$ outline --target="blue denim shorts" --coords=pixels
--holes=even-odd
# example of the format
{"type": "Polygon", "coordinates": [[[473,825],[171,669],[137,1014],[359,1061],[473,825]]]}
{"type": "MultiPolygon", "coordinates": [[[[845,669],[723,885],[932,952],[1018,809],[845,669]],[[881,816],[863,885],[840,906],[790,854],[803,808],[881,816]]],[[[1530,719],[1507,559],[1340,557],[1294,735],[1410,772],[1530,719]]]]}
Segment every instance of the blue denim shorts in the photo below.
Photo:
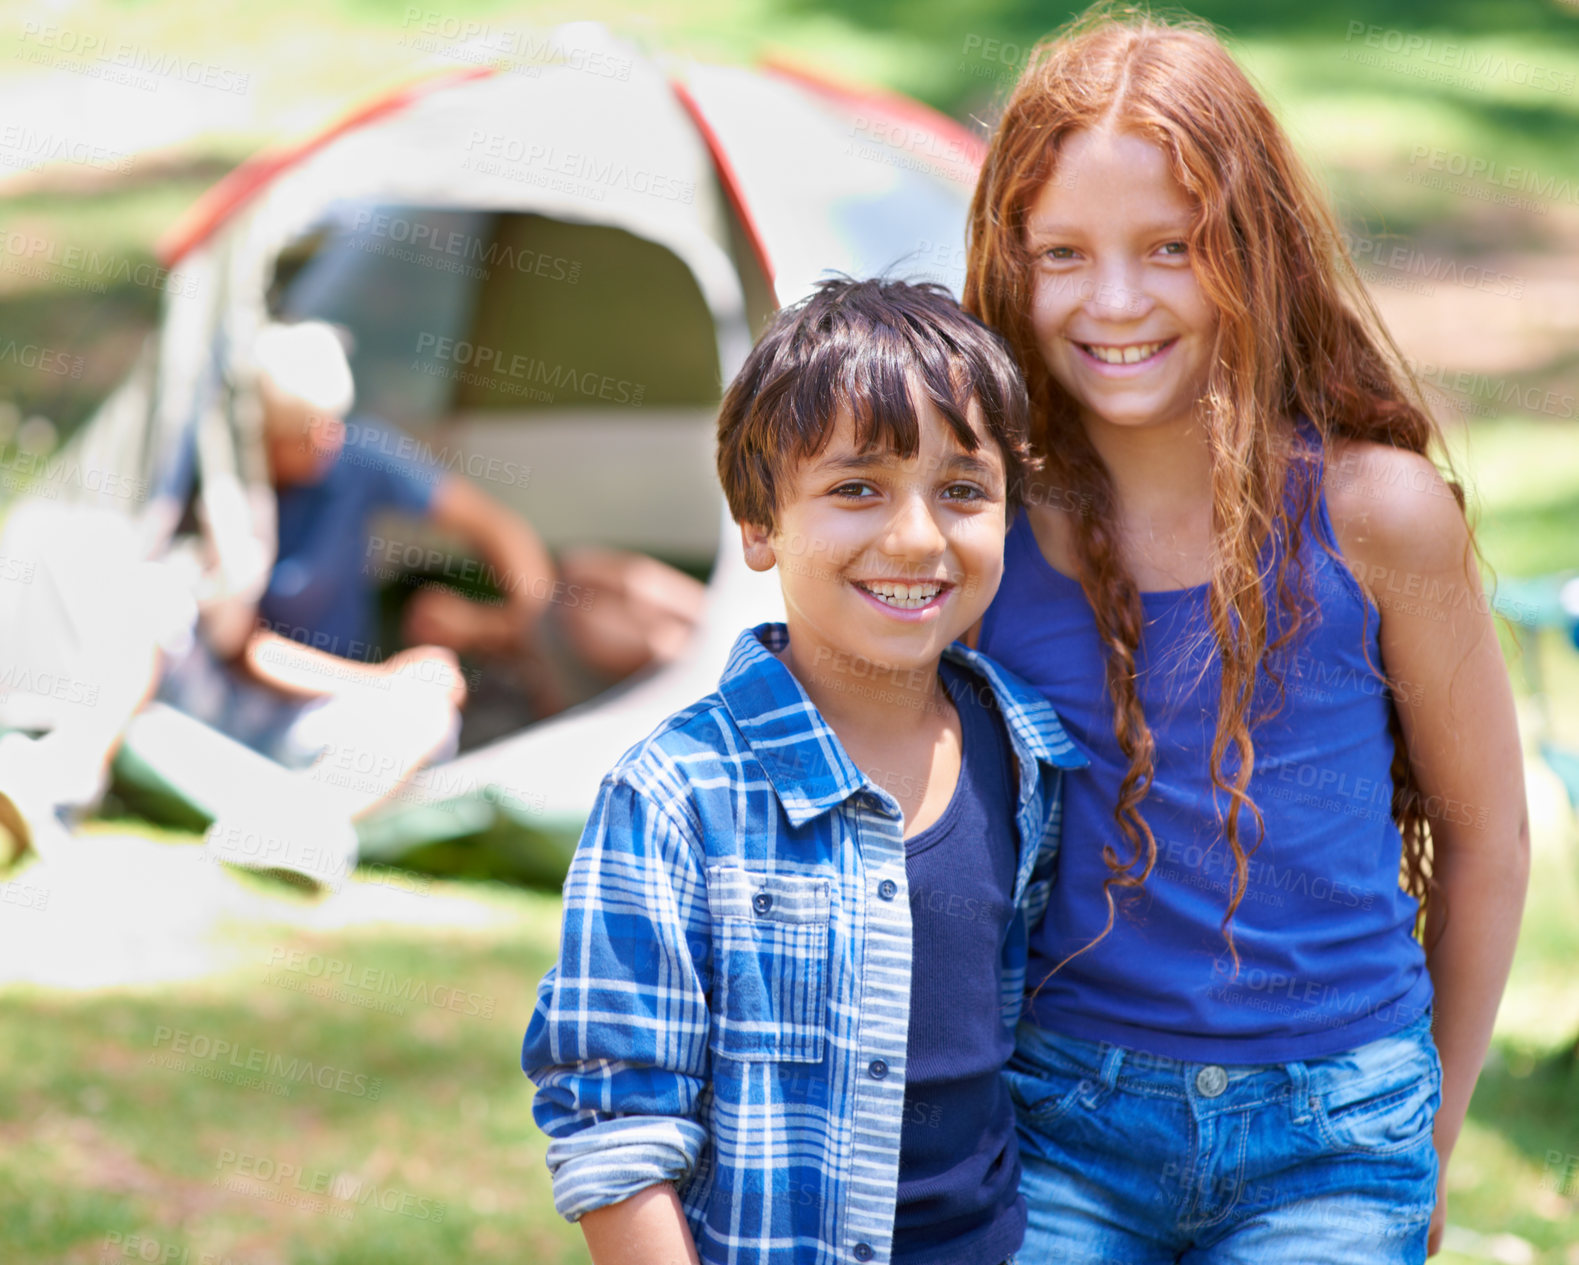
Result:
{"type": "Polygon", "coordinates": [[[1059,1035],[1022,1023],[1007,1074],[1016,1109],[1029,1223],[1019,1259],[1039,1265],[1148,1265],[1181,1262],[1191,1265],[1377,1265],[1423,1261],[1439,1171],[1431,1132],[1440,1100],[1441,1068],[1427,1015],[1396,1033],[1341,1054],[1285,1064],[1219,1065],[1188,1062],[1059,1035]]]}

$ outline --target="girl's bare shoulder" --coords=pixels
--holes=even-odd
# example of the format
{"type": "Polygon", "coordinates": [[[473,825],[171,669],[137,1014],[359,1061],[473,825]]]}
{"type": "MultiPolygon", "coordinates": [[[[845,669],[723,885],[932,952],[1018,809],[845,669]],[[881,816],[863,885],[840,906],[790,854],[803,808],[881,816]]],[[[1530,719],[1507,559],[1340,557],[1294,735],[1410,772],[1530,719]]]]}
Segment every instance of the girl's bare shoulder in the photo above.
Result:
{"type": "Polygon", "coordinates": [[[1454,490],[1429,457],[1412,451],[1370,441],[1336,439],[1329,446],[1323,484],[1328,510],[1343,553],[1357,562],[1386,565],[1441,566],[1461,556],[1469,532],[1454,490]]]}

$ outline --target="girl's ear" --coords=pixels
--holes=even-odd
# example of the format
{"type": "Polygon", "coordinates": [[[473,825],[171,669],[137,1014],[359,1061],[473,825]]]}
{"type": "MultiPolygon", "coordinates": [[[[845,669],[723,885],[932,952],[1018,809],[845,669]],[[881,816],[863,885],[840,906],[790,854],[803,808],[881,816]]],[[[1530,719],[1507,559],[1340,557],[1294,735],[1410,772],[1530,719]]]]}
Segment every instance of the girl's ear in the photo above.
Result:
{"type": "Polygon", "coordinates": [[[764,572],[772,569],[776,563],[776,556],[772,544],[773,531],[769,528],[747,523],[740,523],[745,562],[751,570],[764,572]]]}

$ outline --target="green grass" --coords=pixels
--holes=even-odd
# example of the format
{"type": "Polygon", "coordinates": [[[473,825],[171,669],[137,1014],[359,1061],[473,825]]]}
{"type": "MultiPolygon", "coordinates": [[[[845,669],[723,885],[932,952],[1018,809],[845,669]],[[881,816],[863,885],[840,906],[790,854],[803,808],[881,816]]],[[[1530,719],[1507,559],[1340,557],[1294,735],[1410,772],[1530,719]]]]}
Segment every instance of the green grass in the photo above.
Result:
{"type": "Polygon", "coordinates": [[[578,1232],[554,1214],[540,1136],[530,1118],[531,1086],[519,1069],[519,1052],[537,981],[552,959],[558,927],[557,899],[490,886],[438,884],[433,894],[469,898],[510,916],[502,930],[443,934],[402,931],[317,936],[285,925],[241,930],[249,966],[202,984],[84,996],[11,991],[0,1022],[0,1239],[8,1265],[108,1259],[133,1236],[218,1261],[425,1264],[438,1260],[567,1262],[585,1260],[578,1232]],[[347,990],[361,1000],[405,1008],[402,1015],[280,987],[275,978],[315,985],[325,969],[311,954],[344,962],[367,986],[347,990]],[[188,1065],[214,1070],[245,1066],[252,1049],[276,1092],[152,1064],[182,1043],[188,1065]],[[205,1042],[227,1041],[241,1054],[207,1058],[205,1042]]]}
{"type": "Polygon", "coordinates": [[[1500,575],[1527,576],[1579,569],[1579,440],[1573,420],[1510,417],[1492,421],[1481,421],[1451,435],[1451,452],[1458,472],[1471,497],[1473,511],[1478,513],[1477,536],[1486,559],[1500,575]]]}
{"type": "MultiPolygon", "coordinates": [[[[1449,1222],[1487,1235],[1512,1233],[1534,1246],[1543,1265],[1573,1265],[1563,1249],[1579,1240],[1579,1169],[1570,1169],[1568,1157],[1579,1151],[1579,1062],[1573,1057],[1575,1037],[1579,1037],[1579,1001],[1572,984],[1572,964],[1579,951],[1579,890],[1574,827],[1570,820],[1538,844],[1532,862],[1530,894],[1510,984],[1499,1015],[1498,1034],[1476,1092],[1449,1171],[1449,1222]]],[[[1452,1263],[1475,1258],[1446,1253],[1439,1259],[1452,1263]]]]}

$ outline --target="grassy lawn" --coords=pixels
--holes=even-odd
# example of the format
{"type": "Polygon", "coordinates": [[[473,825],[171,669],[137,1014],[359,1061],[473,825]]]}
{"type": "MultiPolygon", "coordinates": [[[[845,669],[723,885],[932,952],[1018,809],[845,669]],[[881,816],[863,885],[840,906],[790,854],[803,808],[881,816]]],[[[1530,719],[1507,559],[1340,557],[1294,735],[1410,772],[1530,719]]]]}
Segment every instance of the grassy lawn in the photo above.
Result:
{"type": "Polygon", "coordinates": [[[530,1085],[519,1071],[519,1049],[538,979],[550,962],[557,934],[557,898],[494,886],[439,884],[424,896],[473,904],[489,914],[487,929],[323,933],[301,925],[299,901],[275,894],[282,922],[256,921],[228,932],[239,953],[236,968],[192,983],[82,995],[29,989],[8,991],[0,1031],[4,1091],[0,1115],[0,1238],[7,1263],[35,1265],[133,1259],[199,1262],[423,1265],[440,1260],[561,1262],[584,1260],[579,1233],[554,1214],[540,1136],[530,1120],[530,1085]]]}

